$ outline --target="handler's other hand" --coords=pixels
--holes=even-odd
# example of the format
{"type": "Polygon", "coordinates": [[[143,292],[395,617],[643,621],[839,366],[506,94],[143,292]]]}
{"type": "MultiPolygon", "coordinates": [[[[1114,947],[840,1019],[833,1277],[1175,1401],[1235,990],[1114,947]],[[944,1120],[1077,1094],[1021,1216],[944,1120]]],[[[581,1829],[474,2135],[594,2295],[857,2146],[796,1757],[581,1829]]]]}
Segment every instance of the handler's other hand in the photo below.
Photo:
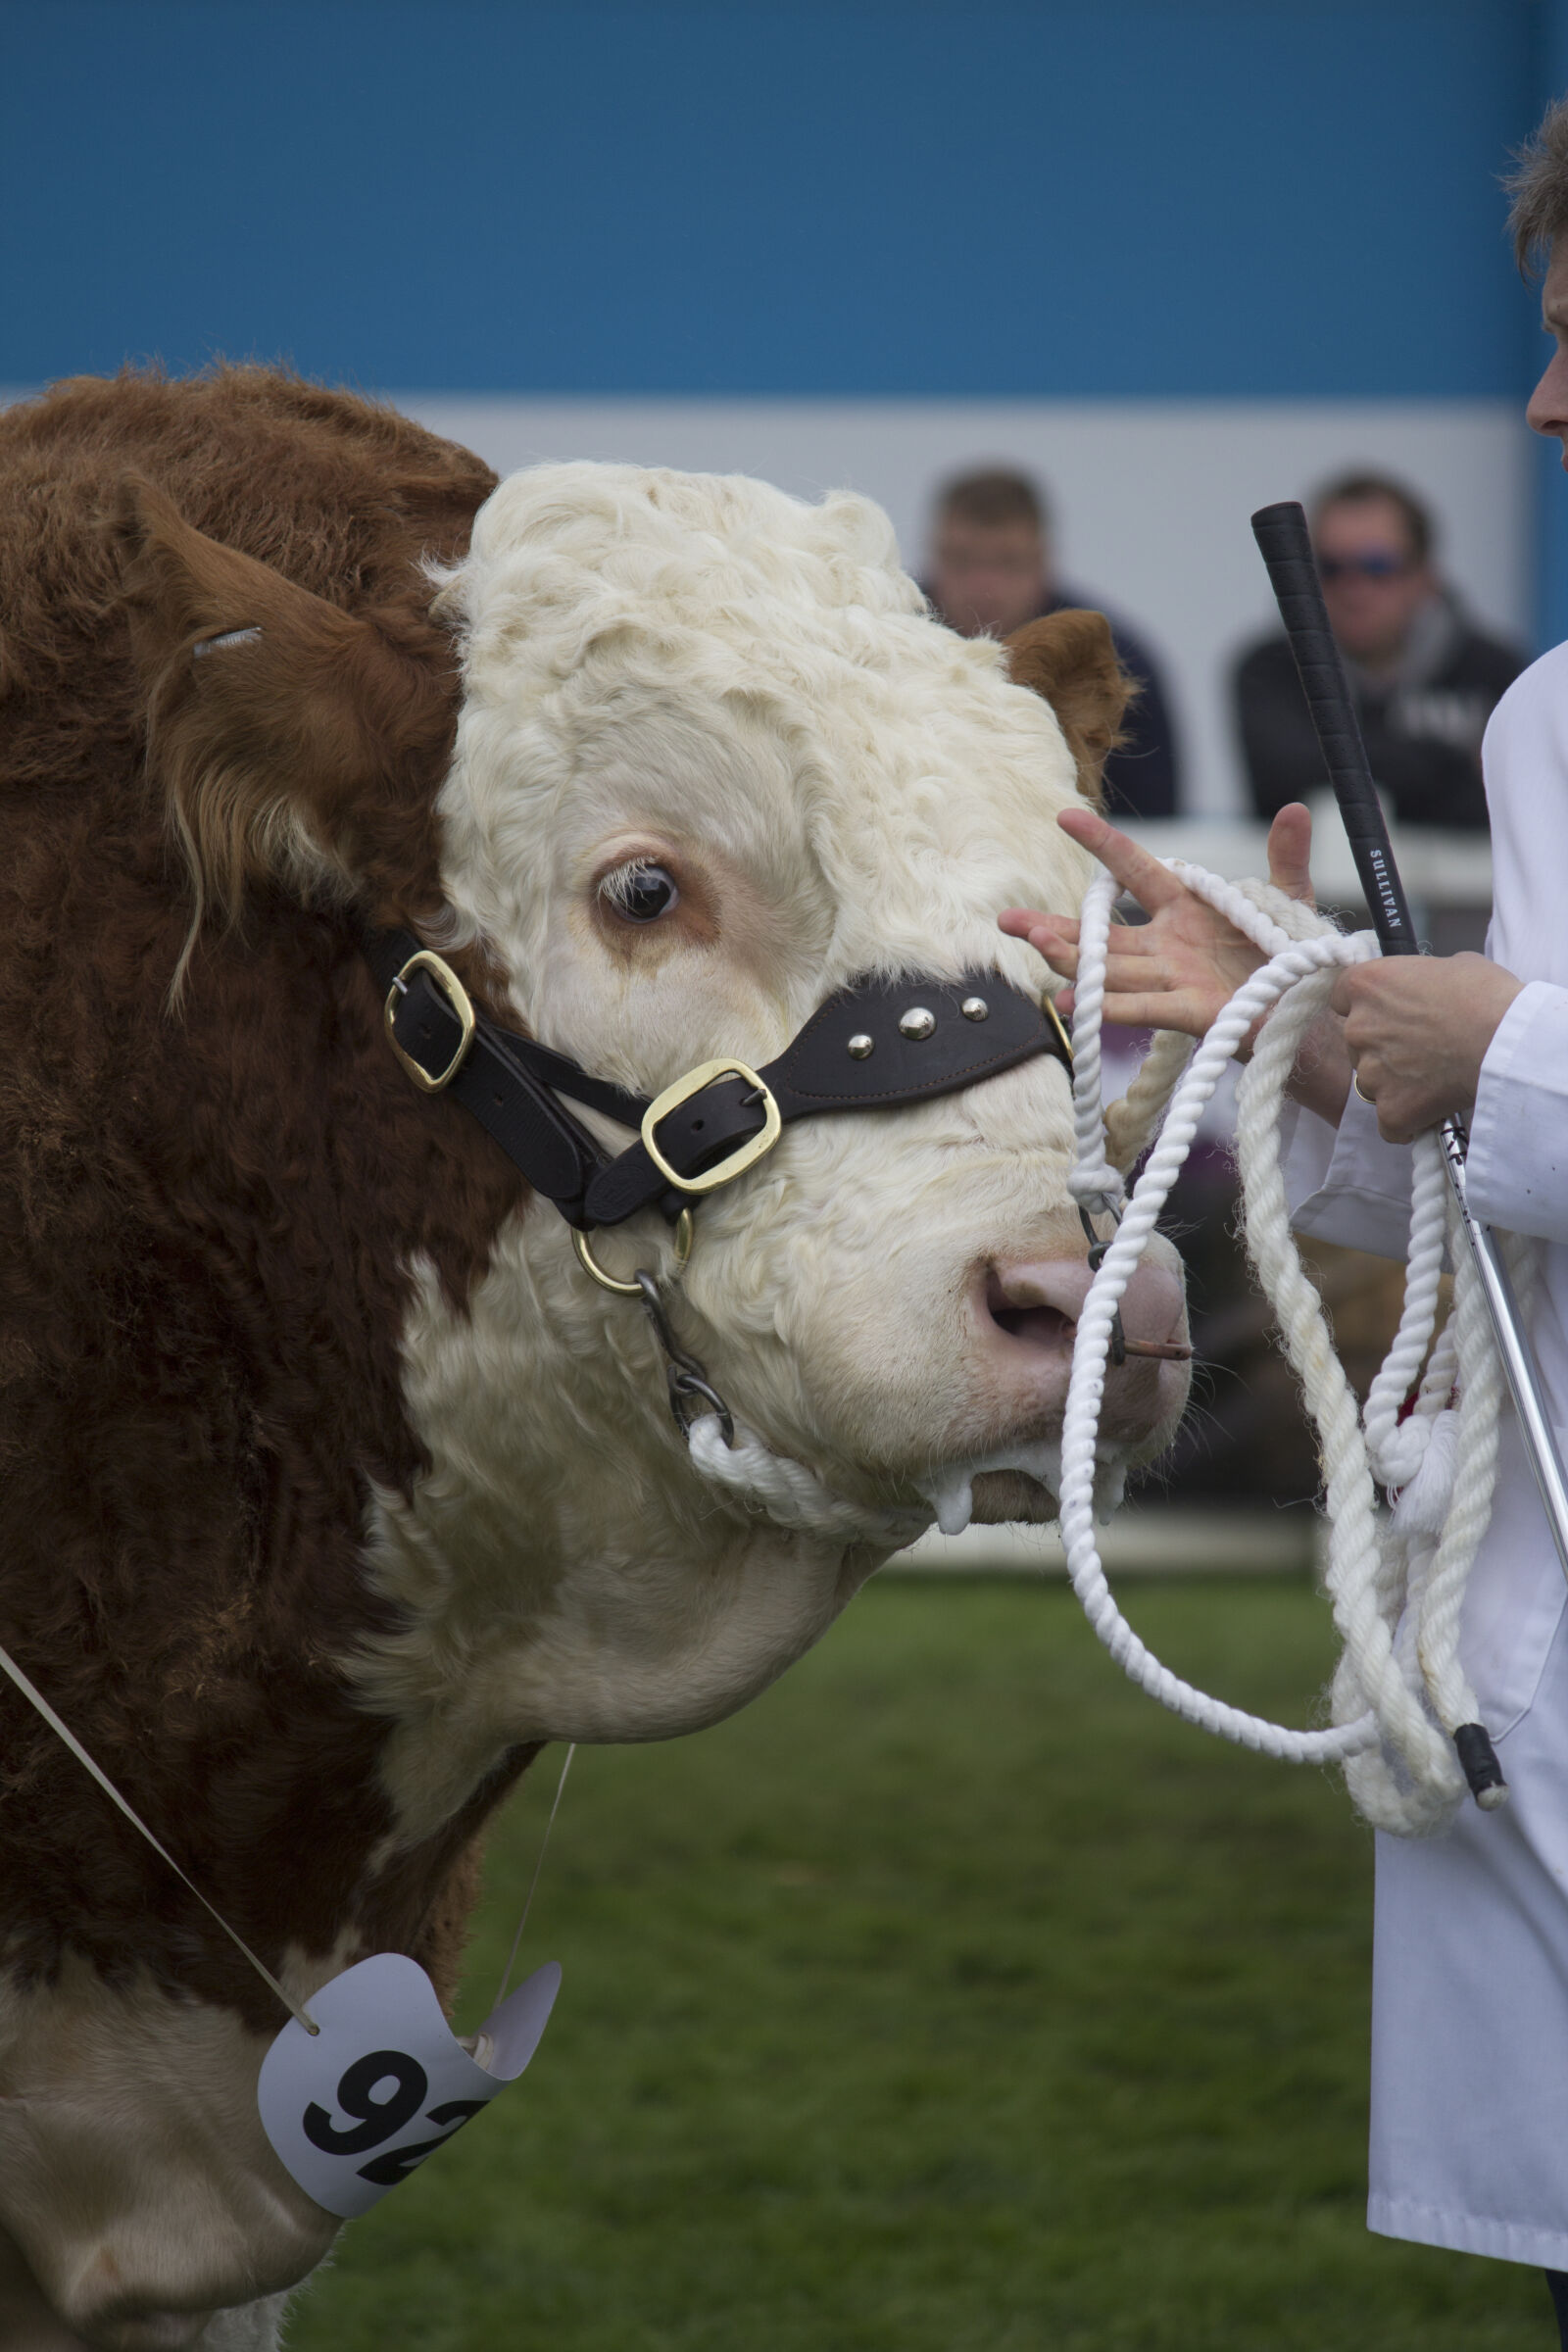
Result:
{"type": "Polygon", "coordinates": [[[1503,1014],[1523,985],[1513,974],[1478,954],[1464,953],[1446,957],[1410,956],[1387,957],[1348,968],[1340,974],[1331,1001],[1333,1011],[1345,1016],[1344,1041],[1354,1069],[1357,1091],[1376,1107],[1380,1131],[1387,1141],[1402,1143],[1450,1116],[1467,1116],[1473,1109],[1482,1061],[1503,1014]]]}
{"type": "MultiPolygon", "coordinates": [[[[1233,926],[1190,891],[1161,862],[1092,810],[1074,807],[1057,817],[1060,827],[1103,863],[1151,917],[1147,925],[1111,928],[1102,1018],[1116,1025],[1172,1029],[1201,1039],[1232,995],[1267,958],[1233,926]]],[[[1270,880],[1294,898],[1312,903],[1309,864],[1311,818],[1306,807],[1293,803],[1276,815],[1268,839],[1270,880]]],[[[1077,973],[1079,926],[1075,919],[1012,907],[999,917],[1003,932],[1028,940],[1056,973],[1071,982],[1077,973]]],[[[1058,1010],[1071,1015],[1072,993],[1065,990],[1056,1000],[1058,1010]]]]}

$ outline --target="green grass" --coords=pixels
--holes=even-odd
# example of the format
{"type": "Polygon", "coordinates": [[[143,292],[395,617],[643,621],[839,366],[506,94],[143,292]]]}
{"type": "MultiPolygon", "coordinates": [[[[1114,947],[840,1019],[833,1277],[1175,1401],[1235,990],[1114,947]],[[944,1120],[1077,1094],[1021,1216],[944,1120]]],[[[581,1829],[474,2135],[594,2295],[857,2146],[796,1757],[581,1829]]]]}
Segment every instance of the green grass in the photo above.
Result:
{"type": "MultiPolygon", "coordinates": [[[[1370,1845],[1338,1785],[1208,1741],[1133,1691],[1099,1649],[1061,1587],[899,1581],[871,1588],[813,1655],[734,1723],[671,1746],[578,1751],[522,1958],[564,1963],[559,2009],[529,2076],[343,2238],[334,2266],[299,2300],[290,2352],[1544,2352],[1556,2336],[1538,2274],[1370,2237],[1363,2224],[1370,1845]]],[[[1168,1663],[1246,1704],[1303,1721],[1330,1664],[1326,1611],[1299,1584],[1191,1583],[1134,1589],[1130,1614],[1168,1663]]],[[[557,1776],[548,1754],[496,1829],[459,2027],[486,2014],[557,1776]]]]}

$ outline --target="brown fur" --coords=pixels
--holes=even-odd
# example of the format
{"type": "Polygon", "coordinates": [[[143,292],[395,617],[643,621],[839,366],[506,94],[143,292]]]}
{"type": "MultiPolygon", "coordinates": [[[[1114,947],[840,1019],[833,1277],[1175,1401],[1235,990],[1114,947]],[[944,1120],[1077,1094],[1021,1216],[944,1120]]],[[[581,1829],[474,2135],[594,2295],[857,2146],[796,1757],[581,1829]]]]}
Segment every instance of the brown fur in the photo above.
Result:
{"type": "MultiPolygon", "coordinates": [[[[362,1581],[358,1543],[368,1480],[406,1489],[420,1461],[401,1405],[397,1345],[413,1252],[427,1252],[461,1300],[521,1185],[476,1126],[411,1089],[383,1046],[379,1006],[341,900],[382,918],[427,915],[437,887],[431,799],[450,747],[457,688],[419,560],[457,556],[492,478],[475,459],[368,403],[246,368],[185,383],[142,375],[73,382],[0,419],[0,1637],[210,1896],[274,1967],[289,1942],[322,1954],[351,1918],[371,1947],[411,1950],[450,1988],[460,1944],[466,1849],[523,1752],[444,1832],[366,1884],[366,1857],[388,1821],[373,1774],[383,1728],[349,1705],[337,1660],[379,1621],[362,1581]],[[303,902],[268,810],[280,760],[337,890],[303,902]],[[165,816],[167,788],[229,927],[201,932],[178,1012],[168,1002],[193,910],[165,816]],[[262,642],[190,660],[194,635],[260,620],[262,642]]],[[[233,2006],[264,2030],[281,2021],[270,1995],[9,1686],[0,1687],[0,1869],[10,1965],[44,1975],[74,1946],[113,1979],[144,1966],[172,1989],[233,2006]]]]}
{"type": "Polygon", "coordinates": [[[116,514],[133,656],[148,698],[150,758],[183,846],[199,910],[210,898],[229,924],[238,918],[249,888],[271,879],[294,884],[300,896],[358,901],[377,923],[434,913],[440,897],[431,787],[450,750],[454,716],[454,668],[448,638],[407,596],[377,611],[349,612],[292,584],[278,571],[199,534],[148,482],[127,474],[119,485],[116,514]],[[218,632],[260,630],[253,643],[213,644],[218,632]]]}
{"type": "Polygon", "coordinates": [[[1012,679],[1038,693],[1052,705],[1077,766],[1079,793],[1098,809],[1103,803],[1102,771],[1105,759],[1120,744],[1122,719],[1138,689],[1119,663],[1109,626],[1102,613],[1065,609],[1028,623],[1005,640],[1012,679]]]}

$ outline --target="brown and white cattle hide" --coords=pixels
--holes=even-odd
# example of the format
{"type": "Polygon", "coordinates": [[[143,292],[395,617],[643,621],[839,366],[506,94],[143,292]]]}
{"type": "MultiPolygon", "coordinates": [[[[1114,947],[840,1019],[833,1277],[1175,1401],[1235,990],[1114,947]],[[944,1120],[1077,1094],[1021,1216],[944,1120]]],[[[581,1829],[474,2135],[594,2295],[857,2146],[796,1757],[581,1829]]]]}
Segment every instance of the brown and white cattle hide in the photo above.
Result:
{"type": "MultiPolygon", "coordinates": [[[[765,1062],[828,993],[860,973],[991,967],[1038,989],[1043,969],[995,927],[1003,904],[1074,905],[1086,863],[1053,822],[1112,738],[1123,693],[1102,622],[1077,614],[1035,625],[1013,657],[960,641],[927,616],[878,510],[848,495],[806,507],[759,483],[593,465],[536,468],[498,486],[476,460],[381,409],[255,369],[76,381],[0,418],[0,1637],[203,1889],[299,1996],[371,1950],[412,1953],[451,1996],[484,1819],[545,1741],[664,1739],[735,1710],[810,1645],[879,1561],[875,1548],[788,1533],[699,1480],[672,1425],[645,1318],[586,1280],[562,1221],[455,1103],[417,1094],[390,1054],[356,923],[408,925],[447,956],[487,1010],[646,1095],[717,1054],[765,1062]],[[645,920],[647,868],[673,885],[645,920]]],[[[0,2344],[257,2352],[336,2227],[281,2171],[258,2125],[254,2082],[280,2014],[270,1994],[9,1686],[0,1686],[4,1966],[0,1982],[0,2344]]],[[[1064,1190],[1071,1121],[1061,1067],[1039,1058],[945,1101],[795,1126],[760,1168],[705,1203],[671,1316],[748,1427],[855,1504],[915,1508],[967,1482],[980,1517],[1052,1517],[1044,1470],[1058,1428],[1085,1246],[1064,1190]]],[[[1111,1385],[1111,1470],[1158,1450],[1185,1397],[1179,1367],[1131,1361],[1111,1385]]],[[[613,1265],[670,1267],[668,1229],[649,1218],[598,1241],[613,1265]]],[[[1161,1340],[1181,1322],[1175,1278],[1151,1263],[1126,1310],[1161,1340]]]]}

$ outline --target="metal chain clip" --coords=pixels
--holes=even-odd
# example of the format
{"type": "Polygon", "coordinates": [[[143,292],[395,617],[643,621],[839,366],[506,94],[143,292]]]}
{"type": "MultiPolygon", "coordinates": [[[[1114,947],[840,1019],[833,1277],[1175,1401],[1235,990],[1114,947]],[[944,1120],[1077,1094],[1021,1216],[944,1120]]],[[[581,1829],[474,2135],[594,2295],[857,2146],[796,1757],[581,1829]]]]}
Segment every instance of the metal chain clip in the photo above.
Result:
{"type": "Polygon", "coordinates": [[[701,1363],[678,1344],[670,1327],[655,1276],[641,1268],[633,1276],[664,1358],[670,1408],[677,1427],[689,1444],[691,1423],[697,1417],[691,1401],[707,1402],[715,1412],[727,1446],[734,1446],[734,1420],[728,1406],[710,1382],[701,1363]]]}

